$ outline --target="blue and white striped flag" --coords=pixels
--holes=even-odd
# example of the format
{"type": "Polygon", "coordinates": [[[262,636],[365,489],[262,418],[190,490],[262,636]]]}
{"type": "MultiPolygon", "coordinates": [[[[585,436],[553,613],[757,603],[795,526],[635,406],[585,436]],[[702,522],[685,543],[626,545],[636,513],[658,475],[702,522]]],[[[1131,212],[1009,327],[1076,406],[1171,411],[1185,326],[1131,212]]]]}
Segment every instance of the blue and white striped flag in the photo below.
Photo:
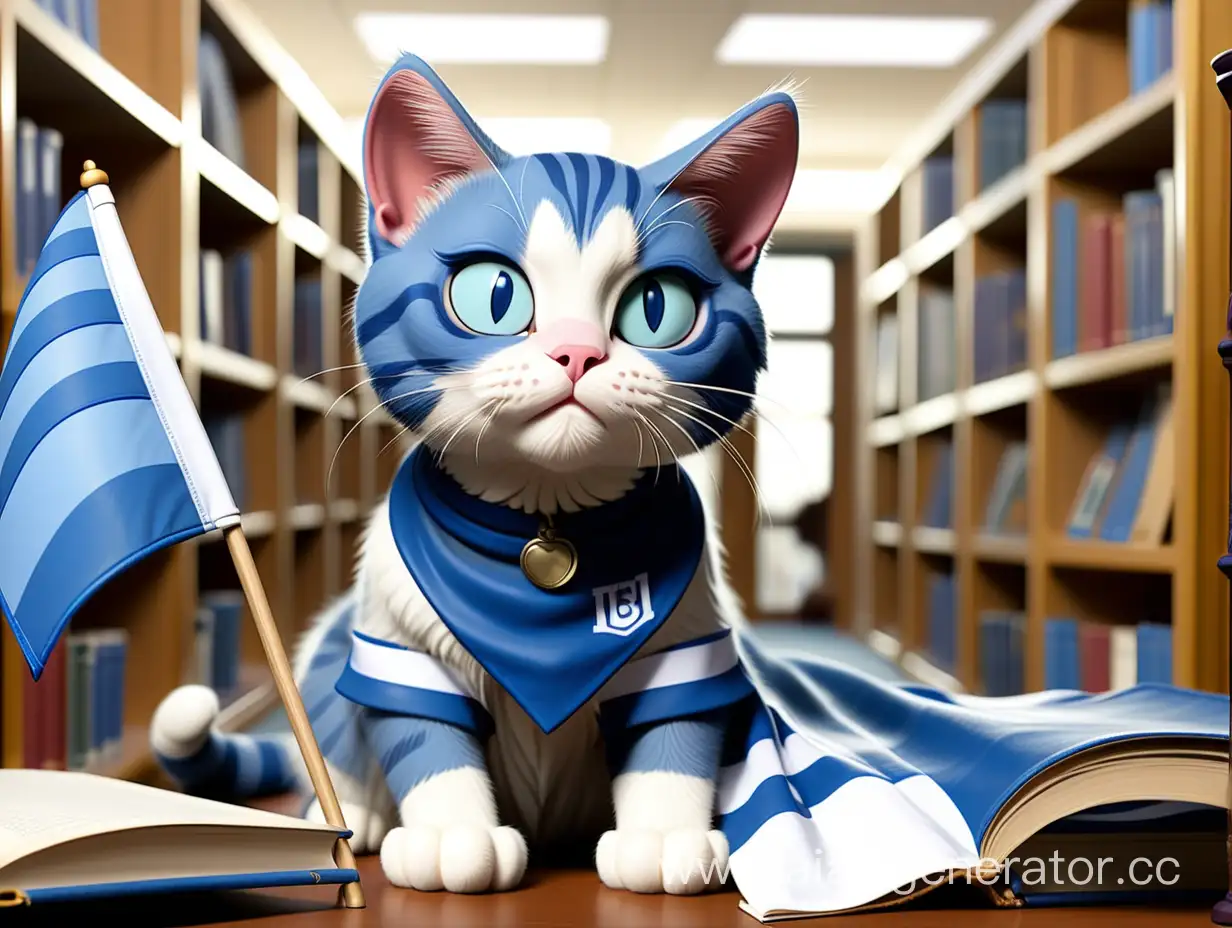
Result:
{"type": "Polygon", "coordinates": [[[46,241],[21,301],[0,376],[0,606],[37,680],[70,618],[104,583],[139,560],[172,544],[238,523],[238,510],[156,315],[126,239],[108,185],[99,182],[78,193],[64,209],[46,241]]]}

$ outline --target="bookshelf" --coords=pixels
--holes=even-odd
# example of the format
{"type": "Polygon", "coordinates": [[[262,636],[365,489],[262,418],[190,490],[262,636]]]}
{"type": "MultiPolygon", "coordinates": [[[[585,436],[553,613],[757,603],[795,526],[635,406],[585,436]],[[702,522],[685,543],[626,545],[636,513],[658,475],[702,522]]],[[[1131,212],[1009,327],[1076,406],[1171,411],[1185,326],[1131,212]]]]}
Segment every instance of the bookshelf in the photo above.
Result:
{"type": "MultiPolygon", "coordinates": [[[[229,415],[243,439],[237,456],[245,529],[288,649],[313,612],[348,585],[362,517],[396,467],[398,433],[354,369],[336,369],[356,362],[347,329],[347,314],[365,271],[359,169],[345,149],[341,120],[298,67],[246,8],[234,0],[109,0],[99,3],[98,51],[32,0],[0,0],[0,352],[4,349],[25,282],[17,263],[17,124],[23,117],[62,133],[62,200],[75,193],[81,162],[88,156],[108,171],[125,231],[182,371],[204,420],[229,415]],[[250,306],[247,352],[224,346],[202,330],[202,252],[249,255],[248,275],[237,279],[250,306]],[[202,34],[213,36],[231,75],[244,156],[242,165],[206,140],[197,55],[202,34]],[[296,315],[297,280],[312,279],[320,301],[306,323],[296,315]],[[314,327],[306,373],[298,350],[305,324],[314,327]],[[306,381],[303,374],[334,369],[306,381]]],[[[128,634],[121,744],[90,768],[123,778],[152,779],[157,773],[148,752],[145,726],[158,702],[175,686],[198,679],[194,621],[203,591],[238,590],[238,578],[218,537],[208,537],[164,551],[109,583],[75,618],[71,631],[122,627],[128,634]]],[[[0,646],[0,758],[5,766],[24,766],[30,692],[24,660],[6,627],[0,646]]],[[[259,642],[246,613],[240,624],[239,664],[226,711],[234,722],[275,701],[259,642]]]]}
{"type": "MultiPolygon", "coordinates": [[[[1157,18],[1146,58],[1130,15],[1143,16],[1138,0],[1038,0],[890,162],[898,183],[861,232],[859,447],[856,625],[873,646],[922,680],[973,693],[995,693],[1008,679],[1027,692],[1057,683],[1060,626],[1054,619],[1077,619],[1082,656],[1122,645],[1141,621],[1171,637],[1171,678],[1176,684],[1227,692],[1227,590],[1214,563],[1226,546],[1227,390],[1215,348],[1224,332],[1228,290],[1228,114],[1210,76],[1209,59],[1232,44],[1232,7],[1221,0],[1174,0],[1169,33],[1157,18]],[[1090,537],[1075,537],[1075,504],[1096,454],[1109,449],[1112,431],[1162,389],[1171,390],[1172,427],[1151,433],[1149,466],[1171,468],[1172,501],[1162,536],[1151,542],[1104,540],[1117,534],[1104,524],[1119,485],[1135,486],[1118,467],[1090,537]],[[951,388],[923,392],[918,357],[936,352],[937,325],[928,326],[922,295],[939,291],[952,299],[954,352],[951,388]],[[1141,221],[1135,193],[1165,188],[1170,169],[1176,206],[1174,231],[1125,245],[1141,221]],[[952,215],[937,215],[938,183],[928,167],[937,157],[951,157],[952,215]],[[1002,121],[1017,111],[1019,129],[992,142],[984,124],[994,100],[1002,121]],[[952,456],[949,506],[938,503],[934,470],[947,452],[952,456]],[[1135,293],[1166,293],[1175,284],[1172,315],[1135,293]],[[887,354],[881,342],[889,319],[897,330],[897,352],[887,354]],[[1016,454],[1021,482],[996,486],[1016,454]],[[1154,264],[1132,258],[1167,240],[1154,264]]],[[[1084,663],[1074,685],[1086,687],[1101,674],[1084,663]]],[[[1131,497],[1127,513],[1141,517],[1142,495],[1131,497]]]]}

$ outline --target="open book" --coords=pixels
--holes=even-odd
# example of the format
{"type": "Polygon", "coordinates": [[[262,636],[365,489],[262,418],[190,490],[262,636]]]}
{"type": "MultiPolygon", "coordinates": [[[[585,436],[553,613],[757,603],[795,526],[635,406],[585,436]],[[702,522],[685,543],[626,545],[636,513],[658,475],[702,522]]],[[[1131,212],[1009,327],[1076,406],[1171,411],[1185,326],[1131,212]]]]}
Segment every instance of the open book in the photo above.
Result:
{"type": "Polygon", "coordinates": [[[336,839],[350,834],[331,826],[84,773],[46,770],[0,769],[0,906],[64,901],[142,893],[346,883],[358,879],[354,870],[337,869],[332,853],[336,839]]]}
{"type": "Polygon", "coordinates": [[[744,746],[728,753],[720,779],[720,820],[732,843],[730,870],[746,911],[763,922],[896,906],[946,884],[973,886],[995,906],[1139,903],[1222,896],[1227,887],[1228,697],[1150,684],[1101,695],[1062,690],[1001,698],[950,695],[931,688],[887,683],[831,662],[769,656],[744,635],[742,654],[757,683],[769,722],[755,718],[744,746]]]}

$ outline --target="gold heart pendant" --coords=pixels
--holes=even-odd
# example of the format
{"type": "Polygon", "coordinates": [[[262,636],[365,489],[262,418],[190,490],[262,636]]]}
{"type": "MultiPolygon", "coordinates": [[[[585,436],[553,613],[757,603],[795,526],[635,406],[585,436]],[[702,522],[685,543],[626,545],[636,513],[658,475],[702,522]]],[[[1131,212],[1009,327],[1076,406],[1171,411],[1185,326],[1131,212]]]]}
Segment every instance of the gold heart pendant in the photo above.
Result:
{"type": "Polygon", "coordinates": [[[523,548],[520,558],[521,569],[527,578],[540,589],[551,591],[563,587],[574,575],[577,568],[578,558],[576,549],[570,542],[562,538],[540,536],[529,541],[523,548]]]}

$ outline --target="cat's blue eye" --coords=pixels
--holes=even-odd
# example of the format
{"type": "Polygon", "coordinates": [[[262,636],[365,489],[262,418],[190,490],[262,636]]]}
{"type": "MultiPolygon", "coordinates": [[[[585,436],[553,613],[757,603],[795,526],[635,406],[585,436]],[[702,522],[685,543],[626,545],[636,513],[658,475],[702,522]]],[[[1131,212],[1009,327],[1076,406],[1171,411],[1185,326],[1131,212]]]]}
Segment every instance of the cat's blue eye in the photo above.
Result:
{"type": "Polygon", "coordinates": [[[531,289],[524,276],[515,268],[498,262],[485,261],[468,265],[455,273],[449,285],[449,303],[459,322],[476,333],[488,335],[515,335],[524,332],[532,323],[534,304],[531,289]]]}
{"type": "Polygon", "coordinates": [[[614,323],[614,331],[617,337],[636,347],[657,349],[672,347],[685,339],[692,330],[698,317],[698,307],[692,291],[682,278],[672,273],[657,273],[640,278],[627,288],[618,305],[614,323]]]}

